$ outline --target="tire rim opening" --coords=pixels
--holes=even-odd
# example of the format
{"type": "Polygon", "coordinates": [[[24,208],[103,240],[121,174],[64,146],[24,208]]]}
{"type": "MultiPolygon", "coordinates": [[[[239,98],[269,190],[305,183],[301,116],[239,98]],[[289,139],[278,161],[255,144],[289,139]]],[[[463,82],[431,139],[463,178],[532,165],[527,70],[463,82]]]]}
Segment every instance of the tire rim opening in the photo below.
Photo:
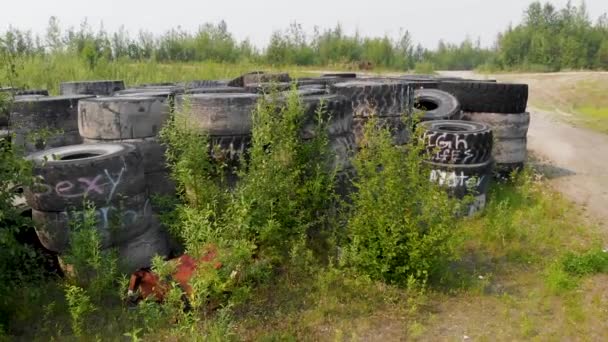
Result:
{"type": "Polygon", "coordinates": [[[434,102],[427,100],[420,100],[416,101],[414,106],[415,108],[420,110],[431,111],[437,109],[439,106],[434,102]]]}
{"type": "Polygon", "coordinates": [[[84,159],[94,157],[101,155],[101,153],[87,152],[78,152],[76,153],[59,156],[58,160],[73,160],[84,159]]]}
{"type": "Polygon", "coordinates": [[[460,132],[467,131],[467,129],[462,127],[452,126],[438,126],[437,129],[444,131],[456,132],[460,132]]]}

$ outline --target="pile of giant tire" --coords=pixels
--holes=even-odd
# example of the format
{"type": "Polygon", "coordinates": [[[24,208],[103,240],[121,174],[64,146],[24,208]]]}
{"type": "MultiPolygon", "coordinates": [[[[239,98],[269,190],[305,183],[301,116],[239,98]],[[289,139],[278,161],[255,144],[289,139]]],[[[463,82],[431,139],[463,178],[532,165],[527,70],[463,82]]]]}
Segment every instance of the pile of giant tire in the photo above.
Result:
{"type": "Polygon", "coordinates": [[[12,89],[0,89],[13,94],[15,100],[8,110],[0,108],[0,125],[0,129],[15,133],[16,141],[34,163],[39,182],[26,191],[27,202],[32,209],[38,236],[45,247],[61,255],[69,245],[68,233],[74,217],[86,211],[85,200],[94,206],[103,248],[117,248],[128,270],[149,266],[151,256],[170,254],[167,235],[160,225],[150,201],[155,194],[175,196],[175,186],[169,177],[158,133],[172,111],[184,112],[191,126],[209,135],[211,143],[206,147],[213,159],[231,163],[246,157],[252,136],[252,113],[259,99],[271,91],[278,91],[281,99],[294,87],[300,97],[305,114],[301,136],[305,141],[315,135],[314,125],[319,106],[325,106],[329,143],[336,160],[330,168],[338,173],[338,192],[346,195],[352,190],[348,185],[355,172],[350,162],[360,140],[363,126],[372,116],[380,126],[389,128],[396,145],[408,145],[413,122],[425,131],[424,140],[431,157],[427,162],[431,167],[429,180],[443,186],[455,197],[472,196],[475,200],[467,213],[483,210],[493,167],[508,171],[522,166],[525,161],[525,142],[529,117],[526,111],[527,85],[409,75],[398,77],[359,77],[355,74],[341,73],[295,79],[284,73],[251,72],[231,80],[202,80],[178,83],[145,84],[125,89],[123,81],[62,82],[60,96],[49,96],[45,90],[27,91],[12,89]],[[45,137],[26,138],[27,134],[42,129],[50,131],[45,137]]]}

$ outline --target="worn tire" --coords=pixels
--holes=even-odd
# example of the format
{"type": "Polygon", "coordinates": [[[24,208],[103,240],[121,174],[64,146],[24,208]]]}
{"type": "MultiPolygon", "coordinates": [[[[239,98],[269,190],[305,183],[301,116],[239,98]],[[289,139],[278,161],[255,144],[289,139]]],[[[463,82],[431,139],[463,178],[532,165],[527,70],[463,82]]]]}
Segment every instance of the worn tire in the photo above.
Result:
{"type": "Polygon", "coordinates": [[[186,90],[191,89],[210,87],[220,87],[227,86],[228,81],[226,80],[195,80],[186,82],[180,83],[176,85],[184,87],[186,90]]]}
{"type": "MultiPolygon", "coordinates": [[[[306,88],[301,88],[296,90],[296,92],[299,97],[305,97],[319,95],[327,95],[327,91],[323,88],[320,88],[316,87],[312,88],[304,87],[306,88]]],[[[288,90],[280,93],[281,97],[288,97],[289,95],[292,91],[288,90]]]]}
{"type": "Polygon", "coordinates": [[[412,111],[414,93],[410,86],[407,82],[385,82],[363,81],[352,81],[334,84],[330,86],[330,93],[342,95],[346,97],[350,104],[348,109],[353,111],[353,117],[367,117],[375,115],[379,117],[392,116],[398,116],[402,114],[410,114],[412,111]]]}
{"type": "Polygon", "coordinates": [[[117,91],[125,89],[124,82],[120,80],[103,80],[99,81],[87,81],[65,82],[60,83],[60,95],[70,95],[81,94],[92,95],[107,96],[112,94],[117,91]]]}
{"type": "Polygon", "coordinates": [[[246,84],[244,88],[246,92],[251,93],[264,94],[268,94],[274,92],[281,92],[291,90],[292,84],[288,82],[279,82],[275,83],[271,82],[262,82],[260,83],[252,83],[246,84]]]}
{"type": "Polygon", "coordinates": [[[145,175],[147,189],[150,196],[166,196],[173,197],[177,194],[175,181],[169,175],[168,171],[157,172],[149,173],[145,175]]]}
{"type": "Polygon", "coordinates": [[[118,93],[113,95],[113,96],[122,97],[155,97],[169,99],[169,100],[174,98],[175,97],[175,93],[170,91],[159,91],[153,90],[155,91],[145,91],[130,93],[132,92],[118,93]]]}
{"type": "Polygon", "coordinates": [[[491,159],[482,163],[474,164],[459,165],[430,162],[425,162],[430,168],[430,175],[429,180],[433,182],[441,187],[445,187],[450,195],[456,198],[462,198],[467,195],[471,195],[475,196],[480,194],[484,194],[488,192],[492,176],[492,172],[494,165],[491,159]]]}
{"type": "Polygon", "coordinates": [[[205,87],[199,88],[187,89],[185,93],[188,94],[200,94],[223,93],[247,93],[248,91],[243,87],[216,86],[211,87],[205,87]]]}
{"type": "Polygon", "coordinates": [[[31,153],[41,151],[52,148],[81,144],[82,143],[82,139],[78,131],[63,132],[59,132],[56,134],[52,134],[43,138],[36,138],[36,136],[28,136],[33,133],[27,133],[20,131],[16,132],[14,141],[16,146],[18,146],[23,149],[26,153],[31,153]]]}
{"type": "Polygon", "coordinates": [[[516,114],[490,113],[480,113],[462,112],[462,120],[468,121],[485,123],[491,127],[494,137],[498,139],[507,139],[524,138],[527,136],[530,120],[530,114],[527,112],[516,114]]]}
{"type": "Polygon", "coordinates": [[[322,75],[321,77],[324,78],[332,77],[339,78],[357,78],[357,74],[355,73],[350,73],[344,72],[342,73],[327,73],[322,75]]]}
{"type": "Polygon", "coordinates": [[[245,156],[252,143],[252,138],[250,134],[243,135],[219,136],[210,136],[210,153],[213,159],[217,161],[238,161],[244,156],[245,156]]]}
{"type": "Polygon", "coordinates": [[[183,113],[191,119],[192,124],[212,136],[223,136],[244,135],[251,134],[252,126],[252,112],[256,108],[257,102],[260,96],[255,94],[192,94],[194,95],[180,96],[176,97],[176,109],[181,112],[189,102],[189,109],[188,113],[183,113]]]}
{"type": "Polygon", "coordinates": [[[108,97],[84,100],[79,103],[78,118],[79,133],[84,138],[103,140],[130,139],[137,139],[157,136],[160,130],[169,116],[169,107],[167,99],[152,97],[108,97]]]}
{"type": "Polygon", "coordinates": [[[78,104],[83,100],[93,97],[89,95],[70,95],[68,96],[30,97],[18,99],[13,102],[10,112],[10,128],[15,131],[28,132],[44,129],[71,131],[78,130],[78,104]]]}
{"type": "Polygon", "coordinates": [[[493,152],[493,156],[498,166],[505,164],[522,164],[526,162],[527,158],[527,138],[517,138],[515,139],[497,139],[494,144],[493,152]]]}
{"type": "Polygon", "coordinates": [[[466,112],[508,113],[521,113],[526,111],[528,96],[528,84],[516,84],[500,83],[477,81],[463,81],[459,82],[447,81],[440,83],[438,88],[453,95],[459,100],[462,110],[466,112]]]}
{"type": "Polygon", "coordinates": [[[474,164],[483,163],[491,159],[492,155],[493,137],[492,132],[488,125],[480,123],[462,121],[442,120],[419,123],[424,131],[423,138],[426,150],[429,155],[431,162],[450,164],[474,164]]]}
{"type": "Polygon", "coordinates": [[[355,136],[352,132],[341,135],[332,137],[329,140],[329,148],[334,157],[331,166],[330,164],[331,171],[335,171],[339,173],[352,169],[352,165],[351,160],[355,153],[357,149],[357,145],[355,136]]]}
{"type": "Polygon", "coordinates": [[[422,113],[420,117],[420,121],[443,120],[450,119],[456,116],[460,113],[460,104],[454,96],[446,92],[435,89],[417,89],[415,92],[414,106],[416,110],[422,113]]]}
{"type": "Polygon", "coordinates": [[[38,180],[33,186],[25,189],[25,194],[28,204],[34,209],[41,211],[64,211],[73,208],[81,208],[85,199],[94,205],[100,207],[119,202],[120,200],[145,192],[145,186],[143,162],[141,155],[135,146],[124,144],[96,144],[92,145],[78,145],[62,147],[35,153],[26,158],[34,163],[33,174],[38,180]]]}
{"type": "Polygon", "coordinates": [[[234,87],[243,87],[245,86],[244,79],[247,75],[251,75],[262,74],[265,72],[261,71],[253,71],[248,73],[239,76],[231,80],[227,83],[227,86],[234,87]]]}
{"type": "Polygon", "coordinates": [[[132,96],[136,95],[143,96],[159,96],[159,93],[163,95],[167,92],[169,96],[176,96],[174,95],[185,93],[181,88],[172,86],[168,86],[166,87],[140,87],[130,88],[115,92],[111,96],[124,96],[128,95],[132,96]]]}
{"type": "Polygon", "coordinates": [[[253,84],[264,83],[291,83],[291,78],[288,73],[251,73],[243,75],[243,86],[246,87],[253,84]]]}
{"type": "Polygon", "coordinates": [[[311,139],[315,136],[317,124],[317,112],[322,104],[324,108],[322,119],[327,125],[327,132],[330,137],[352,133],[353,117],[352,113],[349,109],[346,98],[339,95],[314,95],[301,97],[301,101],[304,114],[302,127],[300,135],[302,139],[306,140],[311,139]]]}
{"type": "Polygon", "coordinates": [[[14,94],[16,96],[31,96],[29,95],[38,96],[49,96],[49,93],[47,89],[25,89],[21,90],[17,90],[14,94]]]}
{"type": "Polygon", "coordinates": [[[152,259],[156,254],[162,257],[167,257],[169,253],[169,238],[158,222],[154,222],[148,231],[126,243],[118,246],[119,261],[122,267],[120,268],[127,273],[132,273],[138,269],[150,267],[152,259]]]}
{"type": "MultiPolygon", "coordinates": [[[[404,118],[400,116],[393,116],[391,117],[380,117],[376,118],[377,122],[377,127],[384,129],[388,129],[393,139],[393,143],[398,146],[406,145],[409,140],[411,134],[409,126],[404,120],[404,118]]],[[[364,128],[370,118],[366,117],[355,117],[353,120],[353,132],[355,136],[357,147],[363,142],[364,128]]]]}
{"type": "Polygon", "coordinates": [[[104,141],[106,140],[83,139],[83,144],[102,144],[106,143],[117,144],[130,144],[136,147],[139,151],[143,159],[144,171],[145,174],[156,172],[166,171],[167,169],[165,154],[166,150],[165,146],[161,144],[158,138],[152,137],[153,138],[134,139],[112,140],[104,141]]]}
{"type": "MultiPolygon", "coordinates": [[[[114,245],[124,243],[142,234],[149,229],[153,221],[153,212],[147,192],[129,197],[118,203],[95,208],[96,223],[94,228],[99,232],[101,248],[108,248],[114,245]]],[[[74,223],[82,220],[84,213],[82,209],[68,210],[57,212],[48,212],[32,209],[32,219],[35,225],[37,234],[44,247],[52,251],[60,253],[64,252],[69,246],[69,233],[74,223]]]]}

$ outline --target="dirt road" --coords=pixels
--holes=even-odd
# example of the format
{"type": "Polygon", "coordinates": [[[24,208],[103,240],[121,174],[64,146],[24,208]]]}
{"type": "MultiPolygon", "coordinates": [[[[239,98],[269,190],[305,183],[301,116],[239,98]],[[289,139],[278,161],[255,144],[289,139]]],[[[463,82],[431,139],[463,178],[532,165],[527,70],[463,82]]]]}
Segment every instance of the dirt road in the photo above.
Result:
{"type": "MultiPolygon", "coordinates": [[[[597,220],[604,228],[608,230],[608,135],[594,132],[584,128],[575,127],[561,119],[565,113],[552,113],[528,106],[531,116],[531,122],[528,134],[528,150],[539,160],[535,162],[540,170],[548,177],[556,189],[575,202],[586,208],[592,219],[597,220]]],[[[444,72],[443,75],[457,76],[469,78],[486,78],[470,72],[444,72]]],[[[509,75],[509,81],[518,81],[518,76],[509,75]]],[[[523,74],[519,80],[524,83],[527,77],[523,74]]]]}

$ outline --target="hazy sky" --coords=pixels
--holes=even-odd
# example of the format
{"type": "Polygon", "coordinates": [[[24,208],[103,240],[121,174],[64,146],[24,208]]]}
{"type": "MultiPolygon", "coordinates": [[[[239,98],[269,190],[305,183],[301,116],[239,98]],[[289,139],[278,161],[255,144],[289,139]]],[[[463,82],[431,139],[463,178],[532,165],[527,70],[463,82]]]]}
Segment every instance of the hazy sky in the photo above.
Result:
{"type": "MultiPolygon", "coordinates": [[[[158,33],[179,25],[185,29],[194,30],[202,23],[226,20],[229,30],[240,40],[248,37],[257,46],[264,46],[273,31],[286,28],[294,21],[302,24],[307,32],[312,32],[314,26],[325,28],[341,23],[346,32],[352,33],[358,30],[362,35],[377,36],[386,34],[395,37],[401,28],[409,30],[415,42],[420,42],[426,47],[435,47],[440,38],[450,42],[459,42],[467,36],[476,39],[480,36],[483,46],[492,44],[498,32],[506,28],[509,23],[517,23],[521,20],[523,11],[532,0],[322,0],[125,0],[0,0],[0,30],[5,30],[10,25],[23,29],[30,29],[35,33],[44,33],[50,16],[57,16],[63,28],[77,26],[86,17],[91,25],[97,28],[102,21],[106,31],[113,32],[123,24],[132,35],[143,29],[158,33]]],[[[608,11],[608,0],[587,0],[586,4],[591,17],[594,21],[603,13],[608,11]]],[[[553,0],[552,3],[560,8],[567,0],[553,0]]]]}

